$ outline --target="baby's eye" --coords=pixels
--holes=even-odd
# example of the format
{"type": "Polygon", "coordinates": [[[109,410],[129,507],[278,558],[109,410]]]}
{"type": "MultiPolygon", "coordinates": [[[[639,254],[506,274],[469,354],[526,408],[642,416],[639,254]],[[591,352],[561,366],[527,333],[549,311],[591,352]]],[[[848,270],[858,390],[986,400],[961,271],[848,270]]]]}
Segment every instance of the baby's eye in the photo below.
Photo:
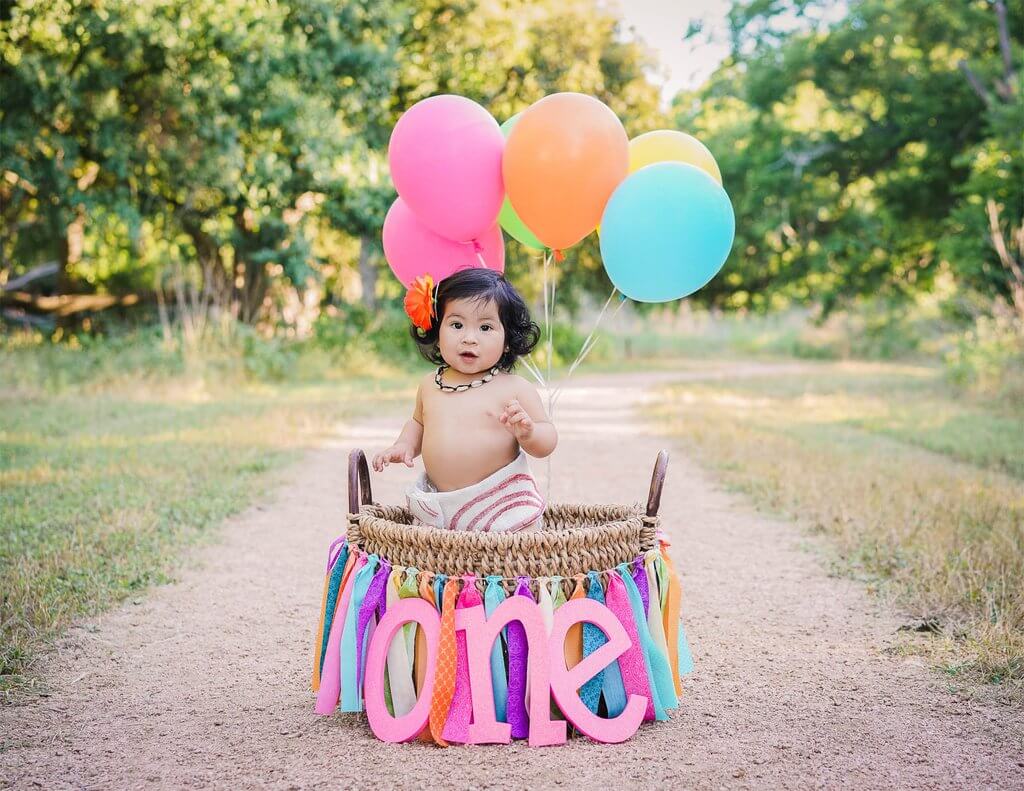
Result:
{"type": "Polygon", "coordinates": [[[457,321],[454,321],[450,323],[450,325],[453,329],[461,329],[462,327],[462,323],[457,321]]]}
{"type": "Polygon", "coordinates": [[[483,324],[485,325],[481,325],[481,331],[487,331],[493,328],[492,327],[492,326],[488,324],[483,324]]]}

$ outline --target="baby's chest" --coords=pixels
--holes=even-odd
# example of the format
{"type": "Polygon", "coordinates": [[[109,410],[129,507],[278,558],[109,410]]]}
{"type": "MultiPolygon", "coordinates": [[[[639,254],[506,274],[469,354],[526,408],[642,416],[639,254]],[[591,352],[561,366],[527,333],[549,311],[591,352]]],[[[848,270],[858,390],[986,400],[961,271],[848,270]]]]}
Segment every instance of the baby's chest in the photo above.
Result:
{"type": "Polygon", "coordinates": [[[484,392],[485,388],[458,393],[435,392],[423,400],[424,426],[444,424],[448,428],[462,426],[475,429],[491,427],[502,428],[499,420],[507,401],[502,392],[496,389],[490,393],[484,392]]]}

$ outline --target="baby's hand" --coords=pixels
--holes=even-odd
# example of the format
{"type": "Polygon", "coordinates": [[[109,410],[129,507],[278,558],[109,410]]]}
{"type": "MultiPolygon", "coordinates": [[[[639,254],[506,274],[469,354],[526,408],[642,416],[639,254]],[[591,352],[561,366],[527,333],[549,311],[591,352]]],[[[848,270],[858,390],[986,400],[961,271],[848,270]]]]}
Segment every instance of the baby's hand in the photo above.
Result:
{"type": "Polygon", "coordinates": [[[517,399],[512,399],[506,403],[504,410],[499,419],[518,441],[529,439],[534,429],[534,423],[517,399]]]}
{"type": "Polygon", "coordinates": [[[409,467],[414,467],[412,449],[404,445],[396,444],[386,450],[378,453],[373,457],[372,464],[374,471],[381,472],[390,462],[403,462],[409,467]]]}

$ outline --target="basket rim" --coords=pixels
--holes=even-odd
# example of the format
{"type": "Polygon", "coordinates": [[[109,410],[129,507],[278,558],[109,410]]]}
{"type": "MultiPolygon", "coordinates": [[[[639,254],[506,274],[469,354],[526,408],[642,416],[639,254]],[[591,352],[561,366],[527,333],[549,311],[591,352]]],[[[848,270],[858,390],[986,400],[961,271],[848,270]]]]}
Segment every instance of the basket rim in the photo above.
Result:
{"type": "Polygon", "coordinates": [[[447,576],[499,576],[505,579],[521,577],[576,577],[594,571],[601,572],[634,560],[657,546],[658,517],[645,515],[640,504],[581,505],[577,504],[550,504],[544,515],[563,525],[557,528],[512,533],[446,530],[408,523],[411,517],[406,507],[371,504],[362,505],[358,513],[349,514],[348,542],[357,550],[380,557],[395,567],[410,567],[447,576]]]}

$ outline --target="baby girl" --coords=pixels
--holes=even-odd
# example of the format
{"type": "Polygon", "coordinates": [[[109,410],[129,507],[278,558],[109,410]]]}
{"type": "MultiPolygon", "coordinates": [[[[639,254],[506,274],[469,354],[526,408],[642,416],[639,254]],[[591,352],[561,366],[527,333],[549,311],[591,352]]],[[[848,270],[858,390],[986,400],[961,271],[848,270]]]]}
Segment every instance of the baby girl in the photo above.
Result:
{"type": "MultiPolygon", "coordinates": [[[[521,296],[499,273],[483,267],[458,271],[438,283],[432,314],[416,317],[412,333],[422,354],[439,367],[420,381],[413,412],[393,446],[373,456],[373,468],[379,472],[391,462],[404,462],[409,468],[422,452],[425,472],[407,493],[408,508],[416,523],[453,530],[515,531],[539,528],[545,505],[529,469],[526,454],[542,459],[553,452],[558,438],[533,385],[511,372],[519,356],[530,353],[540,335],[521,296]]],[[[431,299],[429,284],[424,298],[431,299]]]]}

